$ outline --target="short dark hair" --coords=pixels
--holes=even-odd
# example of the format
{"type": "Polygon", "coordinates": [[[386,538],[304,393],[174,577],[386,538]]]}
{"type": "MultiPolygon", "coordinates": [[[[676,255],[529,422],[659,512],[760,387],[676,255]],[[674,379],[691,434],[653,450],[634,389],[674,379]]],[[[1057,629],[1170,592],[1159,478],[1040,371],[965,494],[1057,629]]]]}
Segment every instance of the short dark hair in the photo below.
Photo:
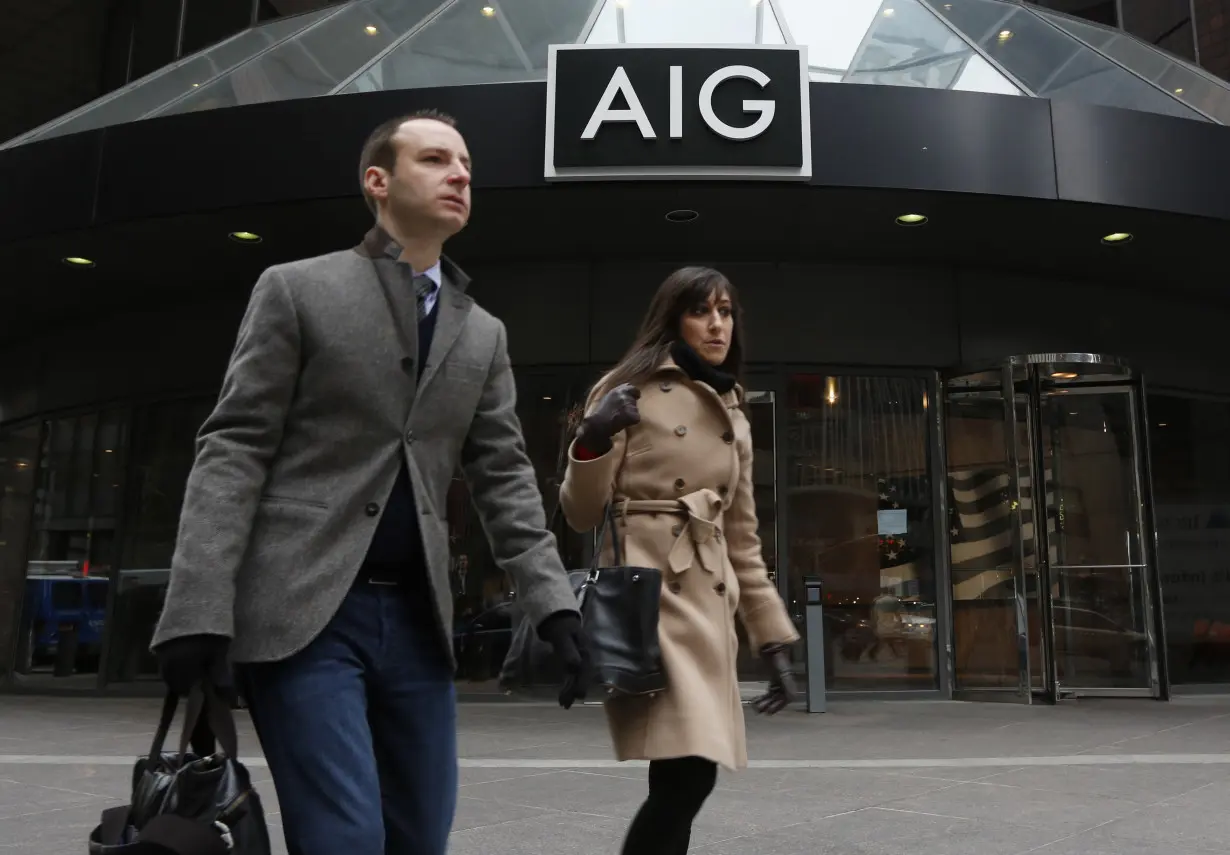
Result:
{"type": "Polygon", "coordinates": [[[425,108],[387,120],[375,128],[369,135],[363,146],[360,160],[359,177],[360,188],[367,205],[374,215],[378,212],[375,200],[367,192],[364,179],[367,169],[372,166],[377,166],[392,172],[396,161],[397,153],[393,138],[398,130],[405,122],[421,119],[430,119],[455,128],[459,125],[454,117],[435,108],[425,108]]]}

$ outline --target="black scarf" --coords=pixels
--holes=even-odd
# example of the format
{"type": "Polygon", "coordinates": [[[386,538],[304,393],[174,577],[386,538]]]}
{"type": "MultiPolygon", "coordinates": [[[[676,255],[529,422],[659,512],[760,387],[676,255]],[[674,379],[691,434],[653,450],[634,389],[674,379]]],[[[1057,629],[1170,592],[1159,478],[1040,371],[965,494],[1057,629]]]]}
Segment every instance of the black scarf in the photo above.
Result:
{"type": "Polygon", "coordinates": [[[676,364],[693,380],[706,383],[721,395],[732,390],[737,383],[734,376],[712,365],[706,361],[680,338],[671,343],[670,353],[676,364]]]}

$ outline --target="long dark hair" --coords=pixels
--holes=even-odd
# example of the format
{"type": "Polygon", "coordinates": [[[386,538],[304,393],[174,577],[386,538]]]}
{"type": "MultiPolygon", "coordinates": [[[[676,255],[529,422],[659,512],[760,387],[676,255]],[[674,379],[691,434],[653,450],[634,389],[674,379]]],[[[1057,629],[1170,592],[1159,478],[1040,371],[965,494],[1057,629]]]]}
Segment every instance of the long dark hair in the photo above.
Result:
{"type": "Polygon", "coordinates": [[[730,347],[725,361],[716,368],[734,377],[737,383],[742,383],[744,338],[741,307],[736,290],[730,281],[720,272],[709,267],[689,266],[674,271],[661,284],[651,301],[634,342],[612,371],[601,381],[603,393],[624,383],[640,385],[655,373],[668,356],[672,344],[680,338],[681,320],[685,312],[706,303],[714,293],[724,294],[730,298],[733,326],[730,347]]]}

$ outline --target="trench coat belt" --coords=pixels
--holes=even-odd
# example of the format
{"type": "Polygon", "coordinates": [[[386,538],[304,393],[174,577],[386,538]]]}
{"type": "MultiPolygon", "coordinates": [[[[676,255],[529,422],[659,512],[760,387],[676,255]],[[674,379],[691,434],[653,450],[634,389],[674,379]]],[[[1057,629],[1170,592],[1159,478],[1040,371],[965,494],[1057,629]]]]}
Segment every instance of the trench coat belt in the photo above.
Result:
{"type": "Polygon", "coordinates": [[[715,490],[704,488],[673,500],[638,500],[615,498],[612,506],[616,516],[650,513],[657,514],[663,513],[684,516],[687,520],[681,527],[669,553],[668,564],[673,573],[682,574],[692,567],[694,557],[698,558],[702,569],[710,573],[720,573],[723,566],[725,546],[722,541],[723,501],[715,490]]]}

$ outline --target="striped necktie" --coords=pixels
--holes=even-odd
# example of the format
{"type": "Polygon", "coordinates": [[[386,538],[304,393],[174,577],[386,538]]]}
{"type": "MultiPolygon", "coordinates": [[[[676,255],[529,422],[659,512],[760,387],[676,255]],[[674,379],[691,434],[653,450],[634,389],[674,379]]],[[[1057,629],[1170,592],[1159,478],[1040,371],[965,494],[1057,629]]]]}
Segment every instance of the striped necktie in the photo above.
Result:
{"type": "Polygon", "coordinates": [[[416,296],[417,310],[417,317],[419,321],[423,320],[427,313],[427,298],[433,292],[436,287],[435,283],[430,277],[425,274],[414,275],[413,282],[416,296]]]}

